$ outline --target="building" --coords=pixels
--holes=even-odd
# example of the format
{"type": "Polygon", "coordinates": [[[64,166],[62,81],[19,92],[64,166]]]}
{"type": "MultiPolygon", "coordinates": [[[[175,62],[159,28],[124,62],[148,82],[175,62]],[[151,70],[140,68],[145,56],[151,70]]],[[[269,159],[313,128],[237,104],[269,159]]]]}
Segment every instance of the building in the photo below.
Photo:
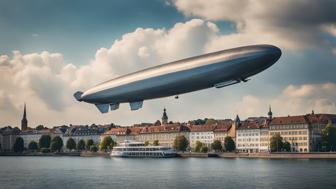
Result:
{"type": "Polygon", "coordinates": [[[270,142],[267,142],[268,136],[268,125],[267,118],[263,117],[251,117],[253,118],[248,118],[247,120],[240,122],[240,121],[236,124],[238,125],[236,135],[236,150],[240,152],[246,152],[253,153],[265,151],[268,151],[268,143],[270,142]]]}
{"type": "Polygon", "coordinates": [[[99,127],[90,126],[72,125],[71,125],[62,137],[64,144],[65,145],[68,139],[71,138],[76,142],[76,145],[80,140],[84,140],[85,142],[90,139],[93,140],[94,144],[99,144],[100,142],[101,135],[105,132],[105,129],[99,129],[99,127]]]}
{"type": "Polygon", "coordinates": [[[16,127],[14,128],[8,126],[0,129],[1,137],[1,142],[0,140],[1,147],[1,151],[12,151],[13,149],[14,144],[16,139],[20,132],[20,129],[16,127]]]}
{"type": "Polygon", "coordinates": [[[322,146],[321,144],[322,136],[322,130],[328,123],[330,120],[335,126],[335,119],[336,115],[328,114],[316,114],[313,112],[310,114],[294,116],[276,117],[271,120],[270,125],[270,137],[276,134],[280,134],[284,141],[288,141],[291,145],[291,152],[303,152],[320,151],[322,146]]]}
{"type": "Polygon", "coordinates": [[[24,104],[24,108],[23,117],[21,121],[21,130],[23,131],[27,129],[28,127],[28,121],[26,117],[26,104],[24,104]]]}
{"type": "Polygon", "coordinates": [[[166,124],[158,126],[151,126],[143,127],[140,132],[137,139],[138,141],[145,142],[147,141],[152,144],[155,140],[158,140],[160,145],[166,146],[173,147],[174,141],[176,137],[180,135],[184,135],[188,140],[189,136],[189,127],[183,124],[177,123],[172,123],[170,124],[166,124]]]}
{"type": "Polygon", "coordinates": [[[210,149],[212,144],[214,140],[214,131],[216,127],[216,124],[206,124],[204,125],[191,125],[189,126],[190,130],[189,139],[190,146],[193,150],[196,146],[196,142],[199,141],[201,142],[210,149]]]}
{"type": "Polygon", "coordinates": [[[229,136],[233,138],[234,140],[235,136],[235,132],[233,135],[233,132],[229,132],[231,131],[235,128],[231,127],[233,126],[233,121],[231,119],[228,119],[224,120],[217,120],[215,129],[213,131],[214,136],[214,140],[217,140],[221,141],[222,144],[224,144],[224,141],[227,136],[229,136]]]}

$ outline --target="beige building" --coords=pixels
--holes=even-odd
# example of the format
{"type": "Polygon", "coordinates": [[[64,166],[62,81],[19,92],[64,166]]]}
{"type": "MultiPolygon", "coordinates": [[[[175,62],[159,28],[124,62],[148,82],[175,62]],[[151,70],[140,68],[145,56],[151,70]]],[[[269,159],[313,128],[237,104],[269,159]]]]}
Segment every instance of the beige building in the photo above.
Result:
{"type": "Polygon", "coordinates": [[[189,136],[189,129],[187,126],[177,123],[171,123],[173,124],[168,124],[157,126],[153,126],[143,127],[140,132],[138,136],[138,141],[142,141],[143,142],[147,141],[152,144],[155,140],[158,140],[160,145],[166,146],[173,147],[173,144],[176,137],[180,135],[184,135],[188,140],[189,136]]]}
{"type": "Polygon", "coordinates": [[[321,150],[322,129],[327,125],[329,121],[335,120],[335,115],[327,114],[316,114],[315,115],[313,111],[312,114],[294,116],[276,117],[271,121],[270,126],[270,137],[277,133],[279,133],[284,140],[284,141],[288,141],[291,145],[291,152],[306,152],[317,151],[321,150]]]}

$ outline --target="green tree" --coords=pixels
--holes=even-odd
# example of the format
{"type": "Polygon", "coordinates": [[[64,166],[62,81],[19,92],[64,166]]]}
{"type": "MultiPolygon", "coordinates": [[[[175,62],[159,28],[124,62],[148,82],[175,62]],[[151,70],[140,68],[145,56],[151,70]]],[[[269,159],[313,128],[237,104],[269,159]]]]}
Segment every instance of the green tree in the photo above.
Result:
{"type": "Polygon", "coordinates": [[[88,139],[86,143],[86,150],[88,150],[89,151],[91,146],[95,143],[94,142],[92,139],[88,139]]]}
{"type": "Polygon", "coordinates": [[[70,138],[67,140],[66,147],[67,149],[71,150],[76,149],[76,144],[74,140],[75,139],[70,138]]]}
{"type": "Polygon", "coordinates": [[[49,148],[50,146],[51,141],[51,137],[48,135],[42,135],[39,140],[39,148],[49,148]]]}
{"type": "Polygon", "coordinates": [[[78,141],[77,146],[77,150],[81,151],[85,150],[85,141],[81,139],[81,140],[78,141]]]}
{"type": "Polygon", "coordinates": [[[185,136],[184,135],[180,135],[176,137],[174,141],[173,147],[178,151],[184,151],[182,152],[186,151],[187,147],[188,147],[189,143],[185,136]]]}
{"type": "Polygon", "coordinates": [[[216,151],[217,152],[222,150],[223,148],[221,142],[222,141],[216,140],[211,144],[212,149],[216,151]]]}
{"type": "Polygon", "coordinates": [[[236,148],[234,140],[233,141],[232,137],[228,136],[226,136],[224,140],[224,145],[225,151],[231,152],[235,150],[236,148]]]}
{"type": "Polygon", "coordinates": [[[63,146],[63,141],[61,137],[59,136],[57,136],[53,138],[51,142],[51,151],[53,152],[57,151],[60,152],[63,146]]]}
{"type": "Polygon", "coordinates": [[[286,140],[283,144],[283,150],[287,152],[290,152],[291,150],[291,146],[289,142],[287,141],[286,140]]]}
{"type": "Polygon", "coordinates": [[[336,128],[333,126],[331,121],[330,120],[324,129],[322,129],[322,140],[323,148],[327,151],[335,151],[336,149],[336,128]]]}
{"type": "Polygon", "coordinates": [[[271,137],[270,142],[270,146],[271,152],[278,152],[282,150],[283,148],[283,139],[279,133],[277,133],[271,137]]]}
{"type": "Polygon", "coordinates": [[[153,145],[155,146],[159,146],[159,140],[154,140],[153,145]]]}
{"type": "Polygon", "coordinates": [[[42,130],[46,128],[42,125],[38,125],[36,128],[36,130],[42,130]]]}
{"type": "Polygon", "coordinates": [[[114,147],[116,143],[111,137],[112,136],[108,136],[104,137],[99,146],[99,147],[101,151],[105,151],[113,149],[113,147],[114,147]]]}
{"type": "Polygon", "coordinates": [[[147,146],[149,145],[149,141],[145,141],[144,145],[147,146]]]}
{"type": "Polygon", "coordinates": [[[31,141],[28,145],[28,149],[32,151],[37,151],[38,150],[38,146],[37,142],[33,141],[31,141]]]}
{"type": "Polygon", "coordinates": [[[17,137],[14,144],[13,148],[14,152],[23,152],[24,150],[24,141],[21,137],[17,137]]]}
{"type": "Polygon", "coordinates": [[[93,152],[97,152],[98,150],[97,146],[93,145],[90,146],[90,151],[93,152]]]}
{"type": "Polygon", "coordinates": [[[195,150],[195,152],[201,152],[201,148],[203,147],[203,143],[199,141],[196,141],[195,150]]]}
{"type": "Polygon", "coordinates": [[[201,151],[203,153],[207,153],[208,151],[208,147],[206,146],[202,146],[201,151]]]}

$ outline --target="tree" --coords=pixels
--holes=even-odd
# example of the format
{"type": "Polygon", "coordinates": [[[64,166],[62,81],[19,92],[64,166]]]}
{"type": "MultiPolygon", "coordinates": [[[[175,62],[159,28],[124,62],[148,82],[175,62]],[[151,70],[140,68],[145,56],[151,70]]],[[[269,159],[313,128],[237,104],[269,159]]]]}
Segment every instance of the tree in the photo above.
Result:
{"type": "Polygon", "coordinates": [[[93,145],[90,146],[90,151],[93,152],[97,152],[98,150],[97,146],[93,145]]]}
{"type": "Polygon", "coordinates": [[[231,152],[235,150],[236,146],[235,145],[234,139],[233,141],[232,137],[228,136],[226,136],[224,140],[224,145],[225,151],[231,152]]]}
{"type": "Polygon", "coordinates": [[[61,137],[59,136],[57,136],[53,138],[51,144],[51,151],[53,152],[57,151],[60,152],[63,146],[63,141],[61,137]]]}
{"type": "Polygon", "coordinates": [[[24,150],[24,141],[21,137],[17,137],[14,144],[13,148],[14,152],[23,152],[24,150]]]}
{"type": "Polygon", "coordinates": [[[51,137],[48,135],[42,135],[39,140],[39,148],[48,148],[50,147],[51,137]]]}
{"type": "Polygon", "coordinates": [[[207,153],[208,151],[208,147],[206,146],[202,146],[201,151],[203,153],[207,153]]]}
{"type": "Polygon", "coordinates": [[[112,136],[106,136],[106,138],[105,136],[101,142],[99,147],[101,151],[105,151],[113,149],[113,147],[114,147],[116,143],[111,137],[112,136]]]}
{"type": "Polygon", "coordinates": [[[149,141],[145,141],[144,145],[147,146],[149,145],[149,141]]]}
{"type": "Polygon", "coordinates": [[[185,136],[184,135],[180,135],[176,137],[174,141],[174,145],[173,145],[176,150],[179,151],[184,151],[182,152],[186,151],[187,147],[188,147],[189,143],[185,136]]]}
{"type": "Polygon", "coordinates": [[[66,147],[67,149],[71,150],[76,149],[76,144],[74,140],[75,139],[70,138],[67,140],[66,147]]]}
{"type": "Polygon", "coordinates": [[[216,151],[217,152],[222,150],[223,148],[221,142],[222,141],[216,140],[211,144],[212,149],[216,151]]]}
{"type": "Polygon", "coordinates": [[[199,141],[196,141],[195,150],[195,152],[201,152],[201,149],[203,145],[203,143],[199,141]]]}
{"type": "Polygon", "coordinates": [[[283,144],[283,150],[289,152],[291,151],[291,146],[289,142],[287,141],[286,140],[283,144]]]}
{"type": "Polygon", "coordinates": [[[283,139],[279,133],[277,133],[271,137],[270,142],[270,148],[271,152],[278,152],[282,150],[283,148],[283,139]]]}
{"type": "Polygon", "coordinates": [[[38,149],[38,145],[35,141],[31,141],[28,145],[28,149],[32,151],[37,151],[38,149]]]}
{"type": "Polygon", "coordinates": [[[322,140],[323,148],[327,151],[335,151],[336,143],[336,128],[333,126],[331,121],[330,120],[324,129],[322,129],[322,140]]]}
{"type": "Polygon", "coordinates": [[[38,125],[36,128],[36,130],[42,130],[46,128],[42,125],[38,125]]]}
{"type": "Polygon", "coordinates": [[[155,146],[159,146],[159,140],[154,140],[153,145],[155,146]]]}
{"type": "Polygon", "coordinates": [[[86,150],[88,150],[89,151],[91,146],[95,143],[94,142],[92,139],[88,139],[86,143],[86,150]]]}
{"type": "Polygon", "coordinates": [[[77,150],[81,151],[84,150],[85,150],[85,141],[82,139],[78,141],[77,146],[77,150]]]}

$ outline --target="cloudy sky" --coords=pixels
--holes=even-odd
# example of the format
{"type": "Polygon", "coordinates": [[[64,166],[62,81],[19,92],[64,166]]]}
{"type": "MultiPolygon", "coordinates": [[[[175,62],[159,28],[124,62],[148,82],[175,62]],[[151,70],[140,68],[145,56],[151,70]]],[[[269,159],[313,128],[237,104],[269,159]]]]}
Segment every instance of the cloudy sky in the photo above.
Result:
{"type": "Polygon", "coordinates": [[[271,104],[275,116],[294,114],[305,114],[311,111],[336,114],[336,1],[332,0],[254,0],[155,0],[133,1],[129,0],[71,1],[33,0],[29,1],[19,0],[1,0],[0,8],[0,127],[8,125],[19,126],[22,115],[23,103],[27,103],[29,126],[34,127],[39,124],[51,127],[55,125],[68,124],[114,123],[124,125],[142,122],[153,122],[161,117],[162,109],[166,106],[170,120],[183,121],[206,117],[217,118],[233,118],[237,113],[243,118],[250,116],[265,116],[271,104]],[[140,111],[129,111],[129,104],[122,104],[118,111],[102,114],[92,105],[75,101],[72,95],[76,90],[84,90],[91,86],[108,79],[159,64],[204,53],[245,45],[266,43],[276,45],[282,49],[283,54],[279,62],[267,70],[255,76],[248,82],[220,89],[209,89],[182,95],[177,101],[172,97],[147,101],[140,111]]]}

